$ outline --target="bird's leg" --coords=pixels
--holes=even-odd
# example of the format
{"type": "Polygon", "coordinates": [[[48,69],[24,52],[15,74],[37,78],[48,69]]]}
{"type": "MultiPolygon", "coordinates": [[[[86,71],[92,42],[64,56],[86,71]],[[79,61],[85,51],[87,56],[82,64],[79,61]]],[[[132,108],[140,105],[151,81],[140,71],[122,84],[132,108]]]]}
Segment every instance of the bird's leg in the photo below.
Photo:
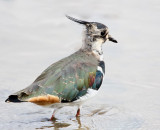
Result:
{"type": "Polygon", "coordinates": [[[77,117],[81,116],[80,115],[80,108],[78,108],[76,116],[77,117]]]}
{"type": "Polygon", "coordinates": [[[57,109],[54,109],[52,116],[50,120],[52,121],[55,117],[55,114],[57,109]]]}
{"type": "Polygon", "coordinates": [[[79,106],[76,114],[76,117],[79,117],[80,115],[80,110],[81,106],[79,106]]]}

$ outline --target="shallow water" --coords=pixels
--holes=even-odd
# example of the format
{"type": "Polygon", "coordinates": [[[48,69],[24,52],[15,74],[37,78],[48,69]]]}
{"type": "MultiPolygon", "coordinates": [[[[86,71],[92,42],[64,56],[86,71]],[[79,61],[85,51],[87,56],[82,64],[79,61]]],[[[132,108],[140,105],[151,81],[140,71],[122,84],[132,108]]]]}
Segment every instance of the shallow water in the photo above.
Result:
{"type": "Polygon", "coordinates": [[[121,1],[115,0],[111,1],[105,0],[100,1],[92,0],[84,1],[86,0],[78,1],[71,0],[66,2],[61,0],[57,1],[45,0],[1,0],[0,3],[0,94],[0,129],[61,129],[93,129],[126,130],[156,130],[160,129],[160,53],[160,36],[159,38],[160,30],[160,2],[157,0],[136,0],[132,1],[122,0],[121,1]],[[4,102],[8,95],[21,89],[29,85],[43,70],[56,61],[76,51],[81,45],[82,33],[83,27],[70,21],[63,15],[68,14],[89,21],[96,21],[104,23],[109,27],[111,35],[118,40],[119,44],[115,44],[108,42],[103,46],[106,69],[106,75],[102,86],[98,94],[94,98],[83,105],[80,118],[75,118],[76,111],[77,107],[65,107],[58,111],[55,120],[49,121],[53,109],[43,108],[30,103],[16,104],[4,102]]]}

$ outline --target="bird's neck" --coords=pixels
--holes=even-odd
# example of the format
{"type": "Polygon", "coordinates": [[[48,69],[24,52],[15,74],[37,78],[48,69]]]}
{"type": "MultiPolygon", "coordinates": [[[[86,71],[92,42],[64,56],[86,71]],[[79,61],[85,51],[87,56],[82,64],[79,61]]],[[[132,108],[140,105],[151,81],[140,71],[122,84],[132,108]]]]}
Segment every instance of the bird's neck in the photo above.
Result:
{"type": "Polygon", "coordinates": [[[103,54],[102,47],[103,41],[99,40],[93,41],[91,39],[87,38],[85,40],[84,38],[83,44],[81,49],[86,51],[94,53],[99,60],[103,60],[103,54]]]}

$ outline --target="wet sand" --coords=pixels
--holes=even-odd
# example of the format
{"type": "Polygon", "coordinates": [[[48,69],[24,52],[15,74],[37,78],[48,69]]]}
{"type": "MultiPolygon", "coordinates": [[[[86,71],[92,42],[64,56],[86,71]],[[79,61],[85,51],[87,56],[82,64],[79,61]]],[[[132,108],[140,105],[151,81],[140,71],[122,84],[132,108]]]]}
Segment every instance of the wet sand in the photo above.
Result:
{"type": "Polygon", "coordinates": [[[75,0],[63,1],[61,0],[57,1],[45,0],[47,1],[37,0],[2,0],[0,3],[0,108],[1,112],[0,117],[0,130],[11,129],[84,129],[117,130],[156,130],[160,129],[160,53],[160,36],[159,38],[160,30],[160,2],[156,0],[139,0],[129,1],[126,0],[118,1],[119,0],[109,1],[104,0],[100,1],[92,0],[73,1],[75,0]],[[36,77],[46,68],[53,63],[62,58],[71,54],[81,47],[82,41],[82,35],[83,26],[77,24],[72,22],[65,17],[65,13],[75,17],[90,21],[95,21],[104,23],[110,28],[110,34],[120,43],[116,44],[107,41],[103,48],[106,67],[106,74],[101,88],[98,94],[92,99],[83,105],[81,112],[81,117],[77,118],[75,116],[77,107],[65,107],[58,111],[55,120],[49,121],[53,109],[43,108],[30,103],[16,104],[4,102],[8,95],[26,87],[33,82],[36,77]]]}

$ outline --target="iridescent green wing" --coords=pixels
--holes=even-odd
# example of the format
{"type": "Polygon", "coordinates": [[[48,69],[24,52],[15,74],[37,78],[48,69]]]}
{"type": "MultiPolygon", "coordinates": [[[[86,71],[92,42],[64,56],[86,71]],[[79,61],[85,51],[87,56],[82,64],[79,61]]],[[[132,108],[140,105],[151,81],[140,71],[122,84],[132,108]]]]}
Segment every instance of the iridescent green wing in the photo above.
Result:
{"type": "Polygon", "coordinates": [[[30,98],[38,96],[51,95],[58,96],[61,100],[62,101],[73,101],[76,97],[80,95],[80,96],[85,94],[88,88],[93,86],[96,74],[96,71],[98,63],[97,59],[95,58],[93,54],[89,54],[85,52],[79,51],[72,55],[57,62],[52,65],[43,72],[31,85],[23,90],[22,90],[15,94],[18,95],[19,100],[25,101],[30,98]]]}
{"type": "Polygon", "coordinates": [[[95,79],[96,71],[96,67],[94,64],[86,62],[71,62],[70,64],[65,67],[65,69],[63,69],[60,75],[61,76],[58,76],[57,80],[52,81],[52,77],[46,81],[43,85],[47,94],[55,95],[61,98],[61,101],[71,101],[74,99],[82,92],[84,93],[84,91],[86,92],[88,88],[92,87],[93,84],[95,79]]]}
{"type": "Polygon", "coordinates": [[[67,59],[65,59],[65,64],[60,67],[56,73],[48,78],[43,84],[44,89],[45,93],[57,96],[60,98],[62,102],[73,101],[77,96],[81,96],[85,94],[87,91],[87,89],[92,87],[95,79],[97,66],[98,62],[94,55],[91,54],[81,53],[80,52],[73,55],[67,59]],[[66,61],[68,60],[69,62],[66,61]]]}

